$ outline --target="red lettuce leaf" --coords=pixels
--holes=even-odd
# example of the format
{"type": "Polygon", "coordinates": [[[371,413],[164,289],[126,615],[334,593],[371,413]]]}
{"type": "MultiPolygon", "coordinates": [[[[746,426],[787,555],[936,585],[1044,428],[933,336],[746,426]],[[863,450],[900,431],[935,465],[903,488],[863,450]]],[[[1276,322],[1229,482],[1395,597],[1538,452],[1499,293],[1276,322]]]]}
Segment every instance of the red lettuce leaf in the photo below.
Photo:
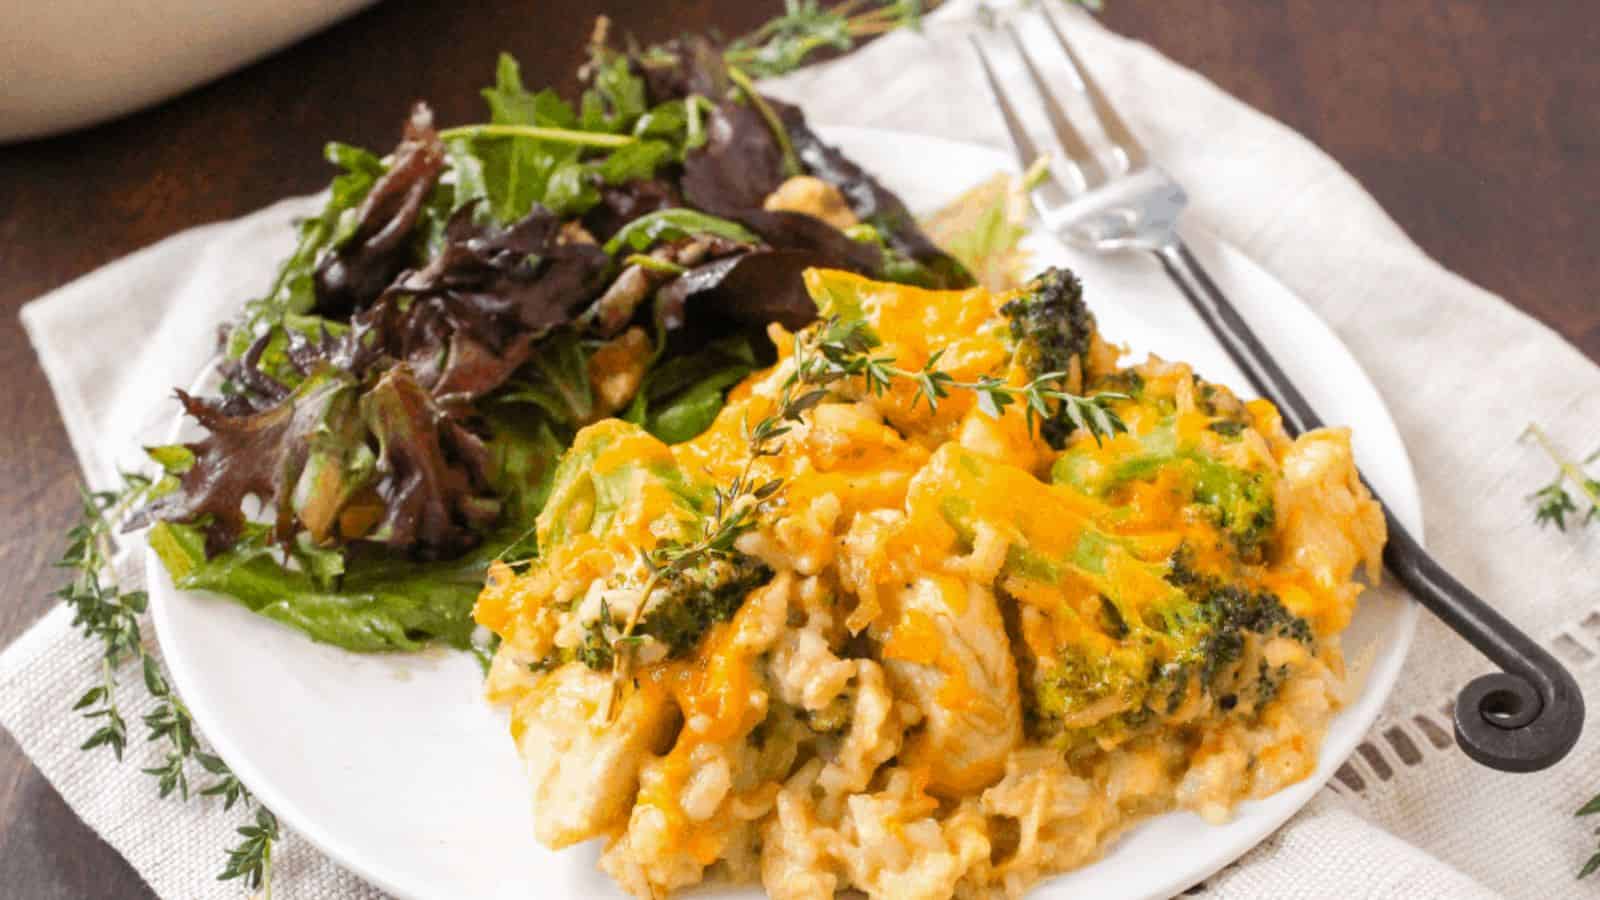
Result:
{"type": "Polygon", "coordinates": [[[250,496],[256,498],[271,518],[274,539],[285,543],[298,528],[294,492],[312,454],[314,434],[345,432],[354,410],[356,387],[352,377],[325,367],[308,377],[296,392],[266,411],[230,415],[221,405],[180,391],[176,392],[186,412],[209,432],[203,440],[185,445],[195,460],[180,477],[178,489],[141,510],[128,525],[133,528],[158,520],[192,523],[206,521],[207,548],[215,553],[232,545],[246,524],[245,503],[250,496]]]}
{"type": "Polygon", "coordinates": [[[763,202],[785,179],[782,151],[767,122],[752,104],[729,100],[718,104],[709,117],[706,145],[686,155],[681,185],[685,199],[692,207],[726,218],[736,218],[740,212],[761,209],[763,202]]]}
{"type": "Polygon", "coordinates": [[[963,288],[976,284],[971,275],[956,259],[937,247],[924,233],[903,201],[835,147],[827,144],[812,130],[798,107],[769,98],[768,102],[777,111],[797,155],[808,173],[838,188],[858,219],[876,228],[893,250],[918,263],[933,273],[936,283],[927,286],[942,288],[963,288]]]}
{"type": "Polygon", "coordinates": [[[658,314],[669,327],[680,326],[690,319],[705,316],[720,316],[741,324],[761,328],[771,322],[777,322],[792,330],[802,327],[816,318],[818,310],[805,289],[801,275],[806,268],[830,265],[822,256],[805,250],[761,250],[717,260],[693,268],[656,293],[658,314]]]}
{"type": "Polygon", "coordinates": [[[424,103],[415,104],[391,166],[375,183],[355,212],[354,226],[349,236],[320,260],[315,271],[316,313],[341,318],[375,299],[408,264],[412,250],[411,234],[445,166],[445,150],[432,125],[432,113],[424,103]]]}
{"type": "Polygon", "coordinates": [[[491,486],[491,458],[483,441],[458,422],[450,419],[404,365],[389,369],[360,400],[361,418],[378,442],[376,493],[384,506],[383,518],[363,539],[402,548],[419,548],[419,555],[434,558],[450,557],[474,546],[499,517],[500,503],[491,486]]]}

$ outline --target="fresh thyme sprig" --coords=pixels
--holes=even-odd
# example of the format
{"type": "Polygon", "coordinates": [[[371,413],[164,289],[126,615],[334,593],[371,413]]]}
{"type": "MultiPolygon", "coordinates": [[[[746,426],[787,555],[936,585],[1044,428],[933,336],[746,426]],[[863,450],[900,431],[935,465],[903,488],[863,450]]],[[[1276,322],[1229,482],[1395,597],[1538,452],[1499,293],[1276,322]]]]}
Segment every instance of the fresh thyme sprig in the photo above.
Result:
{"type": "MultiPolygon", "coordinates": [[[[825,48],[842,52],[853,49],[859,40],[903,28],[920,28],[924,15],[941,5],[942,0],[851,0],[825,7],[819,0],[786,0],[784,13],[752,32],[732,42],[726,52],[727,59],[757,78],[786,74],[803,65],[812,54],[825,48]]],[[[1102,0],[1067,0],[1096,12],[1103,6],[1102,0]]]]}
{"type": "MultiPolygon", "coordinates": [[[[688,544],[666,542],[639,556],[649,573],[639,598],[617,638],[611,642],[614,683],[611,714],[617,710],[616,697],[632,668],[632,651],[643,639],[634,634],[657,589],[665,584],[715,560],[737,559],[736,540],[756,526],[760,513],[782,488],[781,478],[758,482],[752,470],[757,454],[753,449],[740,474],[725,487],[713,488],[713,513],[701,522],[699,538],[688,544]]],[[[609,614],[602,610],[602,621],[609,619],[609,614]]]]}
{"type": "MultiPolygon", "coordinates": [[[[1584,468],[1600,458],[1600,450],[1576,463],[1558,448],[1540,425],[1531,422],[1523,433],[1523,440],[1533,439],[1558,469],[1551,481],[1527,497],[1535,504],[1534,521],[1541,526],[1553,525],[1560,531],[1567,530],[1569,516],[1575,517],[1578,528],[1600,520],[1600,480],[1590,475],[1584,468]],[[1575,489],[1589,506],[1584,512],[1580,503],[1571,493],[1575,489]]],[[[1576,877],[1582,880],[1600,869],[1600,849],[1597,849],[1580,868],[1576,877]]],[[[1575,816],[1581,818],[1600,813],[1600,794],[1597,794],[1575,812],[1575,816]]],[[[1600,837],[1600,828],[1594,833],[1600,837]]]]}
{"type": "Polygon", "coordinates": [[[972,391],[983,412],[998,419],[1011,404],[1022,403],[1030,432],[1038,421],[1063,410],[1074,425],[1100,441],[1127,429],[1109,403],[1128,397],[1111,391],[1084,396],[1062,390],[1067,373],[1046,373],[1019,387],[990,374],[968,383],[937,367],[943,351],[934,353],[918,371],[899,368],[894,357],[876,353],[882,343],[865,322],[831,317],[793,336],[793,369],[782,384],[773,411],[745,429],[747,452],[739,474],[725,486],[714,487],[712,513],[701,521],[696,538],[688,543],[665,542],[640,557],[649,573],[638,600],[617,638],[611,641],[613,686],[607,719],[618,712],[617,700],[631,670],[632,650],[641,640],[634,633],[659,586],[713,560],[736,559],[738,538],[757,527],[761,515],[785,487],[782,478],[760,478],[754,468],[758,460],[778,454],[783,438],[841,383],[858,379],[872,396],[882,396],[900,379],[916,385],[912,404],[923,398],[933,412],[953,390],[972,391]]]}
{"type": "Polygon", "coordinates": [[[83,694],[72,708],[89,720],[101,723],[80,748],[86,751],[106,745],[120,762],[127,746],[127,728],[115,698],[115,669],[129,657],[142,653],[137,617],[144,612],[148,600],[144,591],[121,592],[115,582],[105,580],[109,570],[110,524],[150,490],[149,478],[126,475],[122,491],[82,492],[80,523],[67,533],[68,546],[57,566],[74,570],[73,579],[54,594],[74,611],[73,625],[104,644],[100,683],[83,694]]]}
{"type": "MultiPolygon", "coordinates": [[[[1591,855],[1580,869],[1576,877],[1581,880],[1600,869],[1600,848],[1595,853],[1591,855]]],[[[1600,794],[1597,794],[1575,812],[1575,817],[1586,817],[1600,812],[1600,794]]],[[[1596,835],[1600,835],[1600,829],[1596,829],[1596,835]]]]}
{"type": "MultiPolygon", "coordinates": [[[[698,538],[687,544],[669,541],[641,554],[641,561],[650,573],[619,636],[612,643],[613,687],[606,717],[614,717],[619,708],[617,702],[632,666],[632,650],[640,641],[633,633],[645,614],[656,589],[664,583],[714,559],[732,559],[736,553],[735,544],[739,537],[755,528],[760,514],[784,487],[781,479],[758,480],[754,469],[758,460],[778,454],[781,440],[801,420],[804,413],[825,398],[824,373],[799,363],[785,381],[773,412],[746,429],[747,452],[739,474],[725,486],[714,486],[712,514],[701,522],[698,538]]],[[[795,354],[798,361],[806,344],[800,334],[795,335],[795,354]]]]}
{"type": "Polygon", "coordinates": [[[280,835],[277,821],[273,815],[263,807],[257,806],[254,824],[238,827],[237,832],[243,839],[240,844],[229,850],[227,864],[217,880],[241,879],[253,890],[266,886],[265,895],[270,898],[272,851],[280,835]]]}
{"type": "Polygon", "coordinates": [[[784,14],[769,21],[755,31],[734,41],[725,53],[729,61],[743,67],[756,77],[769,77],[790,72],[802,65],[811,54],[823,48],[845,51],[852,49],[858,39],[903,27],[919,25],[925,8],[937,4],[937,0],[902,0],[873,4],[852,0],[826,8],[817,0],[786,0],[784,14]]]}
{"type": "Polygon", "coordinates": [[[939,402],[955,390],[974,392],[979,409],[997,419],[1013,404],[1021,403],[1030,432],[1038,420],[1052,416],[1059,408],[1074,425],[1092,436],[1098,442],[1127,429],[1109,403],[1129,399],[1125,394],[1103,391],[1087,397],[1061,389],[1069,374],[1061,371],[1041,374],[1023,385],[1011,385],[997,375],[985,375],[972,382],[960,381],[937,367],[945,351],[935,351],[919,370],[907,370],[894,365],[895,358],[873,353],[880,344],[865,322],[832,319],[820,325],[820,336],[811,365],[824,368],[842,378],[860,378],[870,393],[876,396],[890,391],[897,378],[915,384],[912,406],[924,399],[932,412],[937,410],[939,402]]]}
{"type": "Polygon", "coordinates": [[[163,486],[141,475],[125,474],[121,490],[83,493],[81,522],[68,532],[68,547],[56,565],[73,571],[70,582],[55,593],[74,613],[72,625],[103,646],[99,682],[83,694],[72,707],[98,726],[80,749],[108,748],[120,763],[128,746],[127,724],[117,703],[118,673],[127,663],[138,662],[145,690],[157,701],[154,709],[142,717],[147,742],[161,742],[166,750],[161,764],[140,769],[155,779],[159,797],[175,795],[186,801],[191,795],[191,762],[215,778],[197,792],[201,795],[221,797],[226,811],[238,803],[256,807],[255,825],[240,829],[244,840],[231,850],[220,879],[243,878],[250,888],[270,895],[271,851],[279,831],[273,813],[258,805],[221,758],[202,749],[191,715],[162,672],[158,661],[145,647],[139,620],[147,608],[148,598],[144,591],[123,591],[116,582],[112,564],[114,530],[130,510],[163,486]]]}
{"type": "Polygon", "coordinates": [[[1589,507],[1576,522],[1580,527],[1600,520],[1600,479],[1589,475],[1584,467],[1600,459],[1600,449],[1580,462],[1574,462],[1557,448],[1542,428],[1536,424],[1530,424],[1524,432],[1524,438],[1532,438],[1557,466],[1556,474],[1550,482],[1527,497],[1535,503],[1535,522],[1542,526],[1553,525],[1564,532],[1567,528],[1569,515],[1579,517],[1581,504],[1574,498],[1569,487],[1579,492],[1589,507]]]}

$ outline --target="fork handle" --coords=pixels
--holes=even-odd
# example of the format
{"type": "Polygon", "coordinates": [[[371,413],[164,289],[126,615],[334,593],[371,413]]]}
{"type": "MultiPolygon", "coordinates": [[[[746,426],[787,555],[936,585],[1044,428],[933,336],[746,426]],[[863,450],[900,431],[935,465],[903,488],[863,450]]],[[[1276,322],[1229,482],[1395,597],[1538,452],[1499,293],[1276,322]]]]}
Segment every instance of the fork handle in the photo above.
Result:
{"type": "MultiPolygon", "coordinates": [[[[1467,684],[1458,695],[1453,716],[1456,740],[1469,757],[1490,768],[1513,772],[1537,771],[1553,765],[1571,751],[1581,732],[1586,708],[1576,681],[1559,661],[1452,576],[1422,547],[1373,491],[1383,506],[1389,535],[1383,554],[1385,565],[1418,601],[1503,671],[1481,675],[1467,684]]],[[[1253,386],[1278,407],[1287,431],[1293,436],[1322,426],[1322,421],[1180,238],[1154,251],[1166,271],[1253,386]]]]}

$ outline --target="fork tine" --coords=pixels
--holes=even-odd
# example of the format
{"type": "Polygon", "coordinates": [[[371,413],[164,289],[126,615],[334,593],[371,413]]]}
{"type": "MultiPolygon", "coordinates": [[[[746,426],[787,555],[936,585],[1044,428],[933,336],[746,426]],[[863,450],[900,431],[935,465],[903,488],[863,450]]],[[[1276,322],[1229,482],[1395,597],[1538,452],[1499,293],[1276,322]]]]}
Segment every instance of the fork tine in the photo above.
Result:
{"type": "Polygon", "coordinates": [[[1147,159],[1144,149],[1096,83],[1051,15],[1042,8],[1040,13],[1075,71],[1106,134],[1122,151],[1127,159],[1130,170],[1143,166],[1147,159]]]}
{"type": "Polygon", "coordinates": [[[1041,99],[1055,135],[1068,156],[1079,168],[1084,180],[1084,188],[1091,188],[1104,181],[1106,173],[1081,135],[1071,124],[1069,119],[1026,49],[1020,33],[1012,23],[1007,23],[1005,27],[1041,99]]]}
{"type": "MultiPolygon", "coordinates": [[[[1025,171],[1039,159],[1041,155],[1006,94],[977,35],[973,34],[968,36],[976,52],[984,72],[990,92],[1001,113],[1018,158],[1019,170],[1025,171]]],[[[1047,170],[1044,180],[1035,188],[1035,193],[1052,203],[1059,204],[1070,200],[1071,192],[1053,171],[1047,170]]]]}
{"type": "Polygon", "coordinates": [[[990,92],[999,108],[1019,159],[1019,166],[1025,169],[1040,155],[1038,150],[1004,91],[979,38],[975,33],[968,36],[977,54],[985,75],[990,92]]]}

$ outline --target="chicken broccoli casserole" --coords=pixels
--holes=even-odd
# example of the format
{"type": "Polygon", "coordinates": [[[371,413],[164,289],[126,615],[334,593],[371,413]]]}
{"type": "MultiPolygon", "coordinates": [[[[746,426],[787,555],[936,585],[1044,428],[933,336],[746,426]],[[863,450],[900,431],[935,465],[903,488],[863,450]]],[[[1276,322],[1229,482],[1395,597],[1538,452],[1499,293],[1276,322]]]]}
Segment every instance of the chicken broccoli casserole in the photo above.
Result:
{"type": "Polygon", "coordinates": [[[778,363],[745,379],[706,432],[671,447],[632,424],[606,419],[579,431],[537,522],[538,558],[493,566],[474,615],[502,639],[487,682],[490,701],[505,705],[531,784],[538,839],[553,847],[603,839],[602,867],[630,894],[655,898],[704,881],[759,882],[773,898],[827,898],[851,888],[879,898],[1016,897],[1042,877],[1093,861],[1132,822],[1177,808],[1220,822],[1240,800],[1267,795],[1311,774],[1326,725],[1345,697],[1339,639],[1361,592],[1356,567],[1376,573],[1386,528],[1379,508],[1358,479],[1346,430],[1324,429],[1291,440],[1269,402],[1242,401],[1182,363],[1156,359],[1119,367],[1119,350],[1098,335],[1075,276],[1053,269],[1017,291],[933,291],[812,269],[805,280],[822,318],[794,334],[771,325],[778,363]]]}

